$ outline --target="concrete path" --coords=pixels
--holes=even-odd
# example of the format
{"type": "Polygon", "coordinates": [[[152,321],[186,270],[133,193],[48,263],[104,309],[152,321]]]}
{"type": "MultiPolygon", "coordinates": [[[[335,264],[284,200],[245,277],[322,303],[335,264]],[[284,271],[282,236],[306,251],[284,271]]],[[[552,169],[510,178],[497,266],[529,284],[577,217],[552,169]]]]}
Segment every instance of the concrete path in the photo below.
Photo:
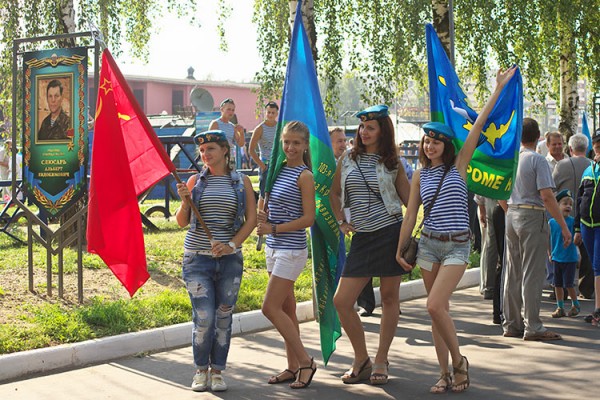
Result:
{"type": "MultiPolygon", "coordinates": [[[[124,359],[99,365],[16,381],[0,385],[0,399],[45,399],[49,400],[90,399],[231,399],[347,399],[364,398],[403,399],[440,398],[427,392],[437,378],[438,371],[424,298],[401,303],[402,315],[390,354],[390,383],[376,388],[368,384],[344,385],[338,378],[352,363],[351,347],[345,335],[338,342],[338,347],[326,368],[319,357],[318,325],[312,321],[301,325],[301,333],[305,344],[320,366],[310,387],[304,390],[292,390],[285,385],[266,385],[267,377],[286,367],[280,335],[274,330],[239,335],[233,339],[226,374],[229,390],[222,393],[195,393],[188,389],[194,371],[190,347],[124,359]]],[[[468,356],[471,366],[471,386],[466,393],[441,395],[465,399],[562,399],[595,398],[599,369],[600,329],[585,323],[582,318],[593,310],[593,301],[582,300],[582,314],[576,318],[551,319],[550,314],[555,307],[545,293],[542,312],[545,325],[563,334],[564,340],[555,342],[526,342],[520,339],[502,337],[500,327],[491,323],[491,301],[485,301],[475,288],[457,291],[453,297],[452,308],[463,354],[468,356]]],[[[374,354],[380,317],[378,308],[375,316],[363,319],[370,351],[374,354]]]]}

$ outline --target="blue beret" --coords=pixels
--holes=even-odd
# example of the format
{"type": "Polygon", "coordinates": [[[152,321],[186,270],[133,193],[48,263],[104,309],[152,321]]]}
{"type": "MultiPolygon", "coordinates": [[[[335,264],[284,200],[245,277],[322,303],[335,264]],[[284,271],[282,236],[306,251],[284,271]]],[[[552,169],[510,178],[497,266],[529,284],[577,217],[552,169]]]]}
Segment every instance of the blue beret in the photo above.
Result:
{"type": "Polygon", "coordinates": [[[423,125],[423,129],[426,135],[432,138],[446,142],[451,142],[455,135],[451,128],[447,125],[439,122],[429,122],[423,125]]]}
{"type": "Polygon", "coordinates": [[[198,145],[213,142],[227,142],[227,138],[224,132],[220,130],[211,130],[194,135],[194,142],[198,145]]]}
{"type": "Polygon", "coordinates": [[[572,198],[572,195],[570,190],[568,189],[564,189],[556,194],[556,201],[559,202],[564,198],[567,197],[572,198]]]}
{"type": "Polygon", "coordinates": [[[367,121],[377,119],[383,117],[389,116],[388,107],[385,105],[377,105],[368,108],[356,114],[356,118],[357,117],[362,121],[367,121]]]}

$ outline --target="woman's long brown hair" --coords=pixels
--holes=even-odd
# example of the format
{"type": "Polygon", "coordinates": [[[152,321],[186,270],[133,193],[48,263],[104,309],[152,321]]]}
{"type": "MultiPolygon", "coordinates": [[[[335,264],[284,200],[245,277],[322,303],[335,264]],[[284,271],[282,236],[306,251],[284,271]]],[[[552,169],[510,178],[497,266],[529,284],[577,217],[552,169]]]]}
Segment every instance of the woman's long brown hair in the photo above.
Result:
{"type": "MultiPolygon", "coordinates": [[[[389,116],[376,119],[380,128],[380,139],[377,153],[380,157],[379,162],[383,163],[388,170],[393,170],[397,168],[403,168],[399,161],[397,149],[395,142],[394,128],[391,120],[389,116]]],[[[357,131],[350,156],[355,162],[359,155],[366,153],[366,147],[363,143],[359,133],[363,126],[361,122],[357,131]]]]}

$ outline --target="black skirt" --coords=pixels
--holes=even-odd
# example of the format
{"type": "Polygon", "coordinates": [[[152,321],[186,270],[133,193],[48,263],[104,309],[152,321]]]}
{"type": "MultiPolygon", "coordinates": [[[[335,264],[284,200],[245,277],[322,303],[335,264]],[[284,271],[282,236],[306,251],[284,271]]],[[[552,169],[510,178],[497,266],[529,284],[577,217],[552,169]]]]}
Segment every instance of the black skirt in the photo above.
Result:
{"type": "Polygon", "coordinates": [[[348,253],[342,274],[342,277],[375,277],[398,276],[408,273],[397,262],[395,256],[397,250],[401,221],[373,232],[358,232],[353,235],[349,253],[348,253]]]}

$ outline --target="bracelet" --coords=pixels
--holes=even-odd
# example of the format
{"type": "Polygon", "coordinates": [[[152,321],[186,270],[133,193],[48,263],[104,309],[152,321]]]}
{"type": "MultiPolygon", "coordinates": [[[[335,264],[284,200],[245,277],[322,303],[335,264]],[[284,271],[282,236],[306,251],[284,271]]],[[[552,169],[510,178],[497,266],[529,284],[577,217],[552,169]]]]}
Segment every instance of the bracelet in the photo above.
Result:
{"type": "Polygon", "coordinates": [[[271,232],[272,236],[276,236],[277,232],[277,228],[276,230],[277,225],[275,224],[271,224],[272,230],[271,228],[271,232]]]}

